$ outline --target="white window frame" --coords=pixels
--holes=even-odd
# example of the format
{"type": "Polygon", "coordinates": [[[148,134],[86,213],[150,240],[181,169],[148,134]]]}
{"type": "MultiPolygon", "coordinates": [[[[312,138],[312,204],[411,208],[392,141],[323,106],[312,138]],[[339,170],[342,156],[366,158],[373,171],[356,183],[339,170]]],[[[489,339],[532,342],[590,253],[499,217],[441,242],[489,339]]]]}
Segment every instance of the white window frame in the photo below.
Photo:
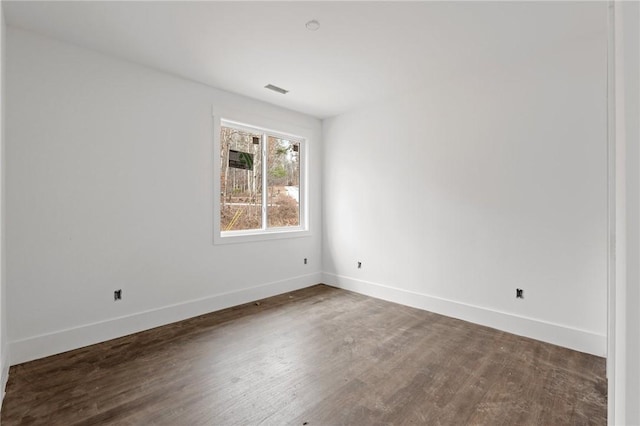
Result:
{"type": "Polygon", "coordinates": [[[213,204],[214,212],[213,216],[214,244],[223,244],[269,240],[287,238],[305,237],[310,235],[308,211],[308,173],[307,138],[286,132],[274,130],[257,125],[248,124],[237,121],[219,117],[214,117],[214,131],[213,198],[213,204]],[[252,133],[257,133],[262,135],[261,153],[262,157],[262,197],[263,202],[262,215],[262,229],[226,231],[221,229],[220,200],[221,184],[220,180],[221,168],[220,164],[221,130],[223,126],[231,127],[252,133]],[[299,226],[268,228],[267,209],[268,186],[266,152],[268,136],[294,141],[299,144],[300,177],[299,198],[299,226]]]}

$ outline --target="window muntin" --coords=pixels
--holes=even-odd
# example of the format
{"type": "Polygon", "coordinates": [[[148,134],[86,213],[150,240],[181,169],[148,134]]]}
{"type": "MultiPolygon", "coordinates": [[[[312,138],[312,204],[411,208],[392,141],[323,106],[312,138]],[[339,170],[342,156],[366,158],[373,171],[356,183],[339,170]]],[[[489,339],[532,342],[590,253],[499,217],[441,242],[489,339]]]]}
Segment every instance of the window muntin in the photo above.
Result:
{"type": "Polygon", "coordinates": [[[304,139],[258,128],[239,124],[221,119],[220,134],[220,161],[219,236],[224,237],[267,234],[282,233],[293,236],[292,232],[306,231],[305,225],[304,139]]]}

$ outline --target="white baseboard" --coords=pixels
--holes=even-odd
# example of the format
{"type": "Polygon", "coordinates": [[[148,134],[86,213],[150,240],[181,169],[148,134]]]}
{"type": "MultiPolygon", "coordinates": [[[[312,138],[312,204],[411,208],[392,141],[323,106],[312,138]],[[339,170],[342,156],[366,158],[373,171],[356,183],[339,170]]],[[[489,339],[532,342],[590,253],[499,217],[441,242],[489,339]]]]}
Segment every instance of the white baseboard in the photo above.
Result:
{"type": "Polygon", "coordinates": [[[222,309],[303,288],[322,282],[329,285],[389,301],[464,320],[508,332],[599,356],[606,357],[606,336],[561,325],[471,305],[334,274],[320,272],[265,284],[233,292],[225,293],[121,317],[15,341],[9,343],[8,352],[10,359],[3,360],[0,384],[3,390],[8,378],[9,366],[87,346],[222,309]]]}
{"type": "Polygon", "coordinates": [[[9,369],[9,363],[5,353],[2,353],[2,356],[0,356],[0,386],[2,391],[0,401],[0,411],[1,413],[2,404],[6,391],[6,386],[8,381],[9,369]]]}
{"type": "Polygon", "coordinates": [[[322,282],[328,285],[348,290],[369,296],[463,320],[515,334],[602,357],[606,356],[607,343],[606,336],[557,324],[489,309],[454,301],[391,287],[380,284],[324,272],[322,282]]]}
{"type": "Polygon", "coordinates": [[[220,294],[108,320],[84,325],[77,327],[15,341],[9,342],[10,364],[13,365],[60,353],[124,336],[219,310],[311,286],[320,283],[322,279],[322,273],[318,272],[275,282],[268,283],[237,291],[220,294]]]}

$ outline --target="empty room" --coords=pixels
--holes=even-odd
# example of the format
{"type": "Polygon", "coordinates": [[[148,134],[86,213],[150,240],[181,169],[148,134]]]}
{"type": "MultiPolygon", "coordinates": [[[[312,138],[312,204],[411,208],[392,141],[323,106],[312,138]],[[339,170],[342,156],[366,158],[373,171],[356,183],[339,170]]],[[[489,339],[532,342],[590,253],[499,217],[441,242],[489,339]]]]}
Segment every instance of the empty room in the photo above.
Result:
{"type": "Polygon", "coordinates": [[[3,425],[373,425],[377,424],[474,425],[640,425],[640,107],[640,3],[634,2],[226,1],[0,1],[0,135],[1,139],[0,320],[1,421],[3,425]]]}

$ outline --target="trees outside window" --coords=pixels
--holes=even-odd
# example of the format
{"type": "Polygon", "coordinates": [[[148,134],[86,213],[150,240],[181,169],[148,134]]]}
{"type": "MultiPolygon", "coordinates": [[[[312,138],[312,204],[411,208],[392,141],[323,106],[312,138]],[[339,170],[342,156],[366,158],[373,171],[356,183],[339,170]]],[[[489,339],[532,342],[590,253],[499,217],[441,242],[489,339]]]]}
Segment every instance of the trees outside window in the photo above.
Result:
{"type": "Polygon", "coordinates": [[[229,233],[238,234],[238,231],[268,231],[302,227],[301,203],[304,199],[304,189],[301,184],[302,166],[301,156],[304,148],[304,140],[226,121],[222,121],[220,137],[220,234],[229,233]]]}

